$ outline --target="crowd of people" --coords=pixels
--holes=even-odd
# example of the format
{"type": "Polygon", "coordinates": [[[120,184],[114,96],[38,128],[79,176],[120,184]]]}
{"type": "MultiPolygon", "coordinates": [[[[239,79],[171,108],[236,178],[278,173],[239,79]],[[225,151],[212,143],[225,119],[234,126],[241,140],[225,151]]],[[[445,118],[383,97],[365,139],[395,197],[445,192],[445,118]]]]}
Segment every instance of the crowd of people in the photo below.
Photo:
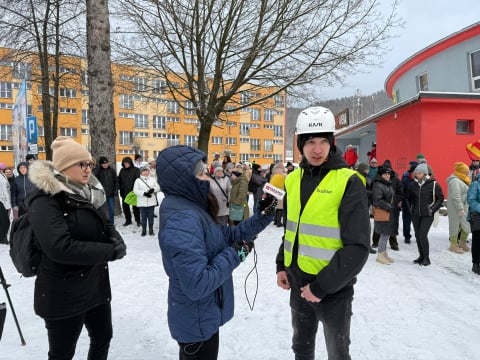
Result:
{"type": "MultiPolygon", "coordinates": [[[[157,158],[123,157],[118,174],[104,155],[96,161],[84,147],[67,137],[58,137],[52,144],[53,161],[39,161],[31,158],[18,164],[16,173],[0,162],[0,230],[0,242],[5,242],[10,220],[27,212],[42,255],[35,282],[34,312],[44,319],[49,346],[48,359],[72,359],[80,332],[85,327],[90,338],[89,359],[107,359],[112,334],[112,315],[108,262],[122,259],[126,254],[126,245],[115,226],[115,201],[120,198],[125,227],[134,223],[141,228],[140,236],[155,235],[154,218],[159,217],[158,236],[164,268],[169,280],[168,303],[168,324],[172,338],[179,344],[179,360],[218,359],[221,326],[230,320],[234,313],[232,273],[251,252],[258,234],[270,224],[284,229],[275,261],[277,286],[290,292],[292,347],[296,360],[314,359],[318,327],[321,322],[329,359],[350,359],[350,330],[355,282],[370,254],[376,254],[376,261],[383,266],[396,262],[387,248],[399,252],[399,222],[402,214],[404,244],[409,245],[415,237],[419,255],[412,262],[426,267],[431,264],[428,233],[444,203],[443,187],[435,179],[432,168],[422,153],[410,162],[408,170],[400,176],[387,158],[379,166],[376,143],[372,144],[367,163],[360,162],[352,144],[347,147],[345,154],[335,145],[335,119],[331,111],[323,107],[310,107],[301,112],[296,121],[296,143],[302,159],[296,168],[292,162],[277,161],[267,166],[246,162],[233,162],[228,154],[215,153],[209,162],[205,153],[190,146],[178,145],[160,151],[157,158]],[[275,177],[285,194],[279,198],[265,193],[266,184],[275,177]],[[135,206],[125,200],[132,192],[137,196],[135,206]],[[161,190],[164,195],[163,203],[158,204],[157,195],[161,190]],[[253,209],[248,208],[250,195],[253,199],[253,209]]],[[[480,159],[473,159],[470,166],[460,162],[453,164],[452,174],[447,178],[448,195],[449,251],[459,255],[471,251],[473,272],[480,275],[480,159]],[[472,233],[471,249],[467,244],[472,233]]]]}

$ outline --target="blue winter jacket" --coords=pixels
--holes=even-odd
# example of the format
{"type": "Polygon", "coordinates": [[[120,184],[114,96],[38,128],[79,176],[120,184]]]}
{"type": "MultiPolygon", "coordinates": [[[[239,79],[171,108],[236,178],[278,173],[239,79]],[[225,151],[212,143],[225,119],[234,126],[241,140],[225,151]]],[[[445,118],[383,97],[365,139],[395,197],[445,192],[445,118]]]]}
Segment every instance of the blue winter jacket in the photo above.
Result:
{"type": "Polygon", "coordinates": [[[468,221],[470,221],[470,213],[474,212],[479,213],[480,213],[480,175],[478,176],[477,176],[475,180],[471,182],[467,194],[467,200],[469,207],[467,218],[468,221]]]}
{"type": "Polygon", "coordinates": [[[194,174],[195,165],[200,161],[207,161],[204,153],[191,147],[179,145],[162,150],[157,159],[157,178],[165,197],[160,207],[160,216],[159,241],[164,267],[169,279],[168,304],[168,321],[171,334],[176,341],[184,343],[205,341],[217,332],[221,326],[233,317],[234,309],[234,298],[232,272],[240,263],[237,253],[230,245],[235,242],[250,239],[266,227],[273,219],[273,215],[263,216],[258,213],[234,227],[217,224],[207,212],[209,181],[199,180],[194,174]]]}

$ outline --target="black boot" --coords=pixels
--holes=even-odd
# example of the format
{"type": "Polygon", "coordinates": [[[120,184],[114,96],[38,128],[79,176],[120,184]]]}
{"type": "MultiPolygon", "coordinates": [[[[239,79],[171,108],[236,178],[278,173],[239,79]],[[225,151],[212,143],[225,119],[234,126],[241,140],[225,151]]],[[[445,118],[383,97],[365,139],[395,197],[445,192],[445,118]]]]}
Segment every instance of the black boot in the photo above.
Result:
{"type": "Polygon", "coordinates": [[[417,259],[413,260],[413,263],[418,264],[420,265],[423,261],[423,256],[420,255],[417,259]]]}
{"type": "Polygon", "coordinates": [[[378,246],[379,241],[380,237],[380,234],[379,234],[375,232],[373,232],[372,239],[372,246],[370,247],[375,248],[379,247],[378,246]]]}
{"type": "Polygon", "coordinates": [[[124,224],[123,225],[123,226],[127,226],[131,224],[132,224],[131,220],[126,220],[124,224]]]}
{"type": "Polygon", "coordinates": [[[400,250],[399,249],[398,243],[396,235],[391,235],[389,239],[390,246],[392,250],[396,251],[400,250]]]}
{"type": "Polygon", "coordinates": [[[473,263],[472,271],[476,274],[480,275],[480,263],[473,263]]]}
{"type": "Polygon", "coordinates": [[[154,235],[153,226],[149,226],[149,235],[154,235]]]}
{"type": "Polygon", "coordinates": [[[429,266],[431,263],[428,256],[427,256],[425,257],[424,257],[420,265],[425,266],[429,266]]]}
{"type": "Polygon", "coordinates": [[[146,234],[146,225],[142,225],[142,229],[141,236],[145,236],[146,234]]]}

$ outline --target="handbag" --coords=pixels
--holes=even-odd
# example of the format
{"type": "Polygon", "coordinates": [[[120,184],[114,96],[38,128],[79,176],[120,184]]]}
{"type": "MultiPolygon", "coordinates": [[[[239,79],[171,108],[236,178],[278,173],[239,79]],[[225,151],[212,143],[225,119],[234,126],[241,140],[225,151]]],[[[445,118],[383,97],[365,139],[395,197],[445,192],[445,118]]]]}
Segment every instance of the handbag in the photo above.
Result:
{"type": "Polygon", "coordinates": [[[125,203],[132,206],[136,206],[137,204],[137,195],[132,191],[130,191],[126,196],[124,200],[125,203]]]}
{"type": "Polygon", "coordinates": [[[378,207],[373,207],[373,216],[375,221],[383,222],[387,222],[390,221],[390,212],[386,210],[382,209],[378,207]]]}
{"type": "Polygon", "coordinates": [[[244,205],[240,205],[230,204],[230,208],[229,215],[230,219],[234,221],[242,221],[244,216],[244,205]]]}
{"type": "MultiPolygon", "coordinates": [[[[434,218],[432,224],[433,227],[437,227],[439,222],[439,210],[437,210],[433,215],[434,218]]],[[[433,190],[433,197],[432,195],[433,200],[432,204],[429,206],[433,206],[436,201],[435,192],[436,181],[434,181],[433,190]]]]}
{"type": "Polygon", "coordinates": [[[480,213],[472,212],[470,214],[470,224],[471,230],[472,232],[480,230],[480,213]]]}

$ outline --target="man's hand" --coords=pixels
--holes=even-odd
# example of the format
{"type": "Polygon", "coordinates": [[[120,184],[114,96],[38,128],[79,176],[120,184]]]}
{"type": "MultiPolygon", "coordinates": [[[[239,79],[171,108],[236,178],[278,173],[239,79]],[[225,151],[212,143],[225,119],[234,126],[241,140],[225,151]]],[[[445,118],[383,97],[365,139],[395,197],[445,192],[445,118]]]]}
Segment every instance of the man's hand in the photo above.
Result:
{"type": "Polygon", "coordinates": [[[290,289],[290,285],[288,279],[286,271],[279,271],[277,274],[277,286],[281,287],[283,289],[288,290],[290,289]]]}
{"type": "Polygon", "coordinates": [[[309,284],[307,284],[307,285],[301,288],[301,297],[305,299],[306,301],[311,302],[317,303],[321,301],[321,299],[317,297],[311,292],[309,284]]]}

